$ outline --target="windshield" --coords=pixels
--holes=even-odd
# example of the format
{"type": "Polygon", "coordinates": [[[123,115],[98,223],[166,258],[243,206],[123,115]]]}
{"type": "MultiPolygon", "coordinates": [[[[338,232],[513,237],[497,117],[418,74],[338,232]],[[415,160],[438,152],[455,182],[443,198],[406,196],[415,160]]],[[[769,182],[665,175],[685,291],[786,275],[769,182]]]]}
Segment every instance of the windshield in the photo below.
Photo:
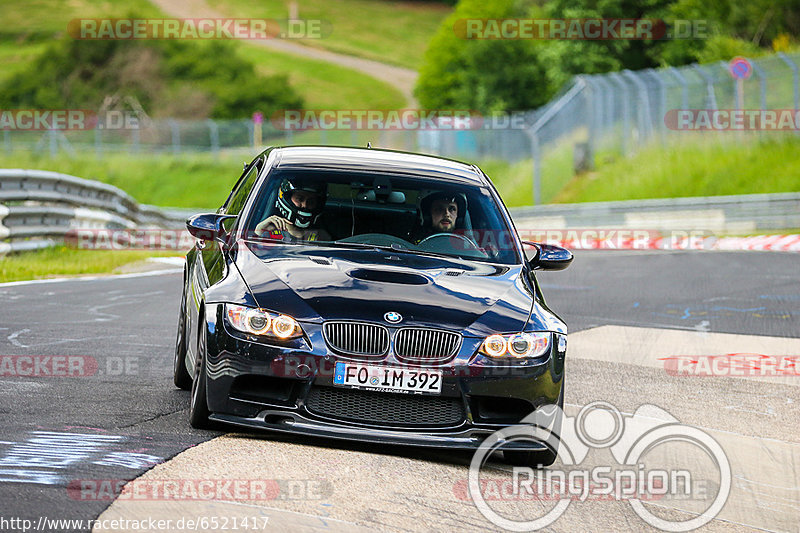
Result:
{"type": "Polygon", "coordinates": [[[245,235],[251,239],[288,243],[319,244],[352,247],[386,248],[402,253],[434,254],[495,263],[512,264],[518,263],[515,242],[488,188],[451,183],[440,180],[389,175],[359,175],[322,171],[273,170],[258,193],[245,226],[245,235]]]}

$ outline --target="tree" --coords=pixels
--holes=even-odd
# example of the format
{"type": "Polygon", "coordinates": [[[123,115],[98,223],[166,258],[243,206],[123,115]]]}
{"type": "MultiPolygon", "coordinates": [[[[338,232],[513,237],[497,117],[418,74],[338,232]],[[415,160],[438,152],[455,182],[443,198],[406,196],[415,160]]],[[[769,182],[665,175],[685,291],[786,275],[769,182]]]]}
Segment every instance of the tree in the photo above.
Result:
{"type": "Polygon", "coordinates": [[[423,107],[433,109],[468,109],[486,113],[504,112],[534,108],[545,103],[554,93],[541,57],[542,43],[528,40],[482,39],[467,39],[457,31],[457,24],[463,24],[464,19],[496,19],[525,16],[525,11],[513,0],[500,0],[493,2],[485,2],[481,0],[461,0],[454,11],[444,22],[430,42],[420,74],[415,94],[423,107]]]}

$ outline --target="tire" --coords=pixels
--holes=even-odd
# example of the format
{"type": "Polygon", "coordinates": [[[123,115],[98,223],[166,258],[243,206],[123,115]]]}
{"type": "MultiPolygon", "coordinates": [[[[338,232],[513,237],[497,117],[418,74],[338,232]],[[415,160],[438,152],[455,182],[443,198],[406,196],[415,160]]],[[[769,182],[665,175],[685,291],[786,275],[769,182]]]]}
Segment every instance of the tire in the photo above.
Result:
{"type": "Polygon", "coordinates": [[[200,429],[208,429],[210,426],[206,387],[206,338],[205,321],[202,315],[200,319],[201,326],[198,335],[196,369],[195,375],[191,388],[190,425],[195,428],[200,429]]]}
{"type": "MultiPolygon", "coordinates": [[[[526,466],[538,469],[552,465],[557,458],[560,439],[556,439],[555,449],[550,449],[539,451],[511,450],[503,450],[503,460],[508,464],[515,466],[526,466]]],[[[563,412],[564,398],[564,384],[562,379],[562,386],[557,404],[563,412]]],[[[553,427],[557,435],[560,435],[562,420],[558,420],[553,427]]]]}
{"type": "Polygon", "coordinates": [[[173,376],[174,385],[180,389],[189,391],[192,387],[192,379],[187,370],[185,360],[187,352],[186,347],[187,340],[186,331],[186,281],[184,278],[184,285],[181,302],[178,323],[176,343],[174,361],[173,376]]]}

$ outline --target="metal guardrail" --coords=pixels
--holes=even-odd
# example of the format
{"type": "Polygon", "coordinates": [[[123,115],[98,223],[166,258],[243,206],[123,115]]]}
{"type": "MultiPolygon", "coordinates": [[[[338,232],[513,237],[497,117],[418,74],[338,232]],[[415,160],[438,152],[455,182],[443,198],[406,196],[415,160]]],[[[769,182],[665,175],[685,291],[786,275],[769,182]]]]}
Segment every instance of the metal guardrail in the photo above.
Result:
{"type": "Polygon", "coordinates": [[[638,200],[573,204],[554,204],[510,209],[518,229],[619,228],[628,228],[662,230],[706,230],[729,233],[748,233],[765,230],[778,230],[790,228],[800,228],[800,193],[765,194],[638,200]]]}
{"type": "Polygon", "coordinates": [[[0,169],[0,255],[10,252],[37,249],[53,246],[71,230],[76,228],[109,229],[157,228],[182,229],[186,218],[198,210],[188,209],[164,209],[153,206],[138,204],[130,195],[115,187],[95,181],[50,171],[15,169],[0,169]]]}

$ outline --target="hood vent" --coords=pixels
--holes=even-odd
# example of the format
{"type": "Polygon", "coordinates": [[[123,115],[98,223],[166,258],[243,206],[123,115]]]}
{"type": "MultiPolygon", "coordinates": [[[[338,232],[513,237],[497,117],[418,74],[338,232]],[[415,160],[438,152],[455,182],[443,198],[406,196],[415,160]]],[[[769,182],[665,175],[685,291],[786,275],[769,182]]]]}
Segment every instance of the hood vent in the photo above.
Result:
{"type": "Polygon", "coordinates": [[[356,269],[348,272],[348,275],[353,278],[368,281],[392,283],[410,285],[424,285],[430,282],[425,276],[412,273],[382,270],[364,269],[356,269]]]}
{"type": "Polygon", "coordinates": [[[464,271],[458,270],[449,270],[445,272],[445,275],[454,277],[459,276],[464,273],[464,271]]]}
{"type": "Polygon", "coordinates": [[[310,257],[310,260],[320,265],[329,266],[333,265],[332,264],[332,263],[329,259],[321,257],[310,257]]]}

